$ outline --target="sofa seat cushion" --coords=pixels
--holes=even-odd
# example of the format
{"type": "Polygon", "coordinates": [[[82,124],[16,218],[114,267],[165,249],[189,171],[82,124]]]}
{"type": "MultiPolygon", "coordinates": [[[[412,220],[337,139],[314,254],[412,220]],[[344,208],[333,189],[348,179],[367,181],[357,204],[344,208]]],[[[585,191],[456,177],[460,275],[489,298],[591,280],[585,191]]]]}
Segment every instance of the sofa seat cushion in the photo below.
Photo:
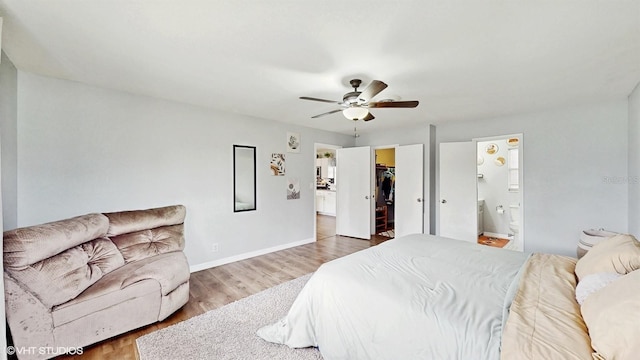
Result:
{"type": "MultiPolygon", "coordinates": [[[[121,289],[112,282],[107,281],[103,285],[100,281],[82,294],[82,298],[77,298],[64,304],[54,307],[52,311],[52,315],[54,327],[58,327],[76,320],[132,300],[148,296],[151,294],[160,298],[160,287],[158,282],[152,279],[149,279],[135,283],[123,289],[121,289]]],[[[128,314],[122,314],[124,317],[128,314]]]]}
{"type": "Polygon", "coordinates": [[[144,296],[152,292],[157,292],[158,298],[169,293],[190,279],[189,267],[183,252],[171,252],[127,264],[108,274],[87,289],[76,298],[53,308],[52,313],[55,326],[69,322],[103,309],[139,297],[144,296]]]}
{"type": "Polygon", "coordinates": [[[89,214],[68,219],[6,231],[3,235],[4,240],[3,247],[5,268],[20,269],[53,256],[82,243],[105,236],[109,227],[108,218],[101,214],[89,214]]]}
{"type": "Polygon", "coordinates": [[[177,251],[159,255],[139,261],[130,264],[142,263],[141,266],[136,266],[135,270],[127,275],[123,280],[122,288],[139,281],[149,279],[156,279],[160,284],[162,296],[166,295],[175,289],[180,285],[188,281],[190,277],[189,265],[185,255],[182,251],[177,251]]]}
{"type": "Polygon", "coordinates": [[[126,263],[137,261],[153,256],[169,252],[180,251],[184,249],[185,240],[184,237],[184,224],[177,224],[179,225],[166,226],[113,236],[111,239],[122,254],[126,263]]]}
{"type": "Polygon", "coordinates": [[[64,303],[74,298],[98,281],[105,275],[124,265],[124,259],[116,247],[109,239],[102,238],[93,240],[71,248],[61,253],[18,270],[13,268],[7,268],[7,272],[15,279],[21,283],[27,288],[48,308],[64,303]]]}
{"type": "MultiPolygon", "coordinates": [[[[81,347],[119,335],[126,332],[158,321],[158,311],[161,307],[161,299],[158,295],[158,285],[156,281],[155,291],[145,294],[140,294],[109,307],[97,310],[77,319],[55,326],[53,333],[56,347],[81,347]]],[[[96,354],[96,358],[104,358],[119,359],[124,357],[103,352],[102,356],[96,354]]],[[[152,283],[152,280],[136,283],[136,287],[147,286],[142,283],[152,283]]],[[[74,306],[74,310],[82,310],[74,306]]],[[[33,342],[27,342],[31,347],[33,342]]],[[[68,359],[76,357],[64,357],[68,359]]]]}
{"type": "Polygon", "coordinates": [[[153,229],[158,227],[183,224],[186,214],[186,208],[181,205],[174,205],[165,207],[143,210],[125,211],[103,214],[109,218],[109,226],[107,236],[111,237],[127,233],[137,232],[143,230],[153,229]]]}

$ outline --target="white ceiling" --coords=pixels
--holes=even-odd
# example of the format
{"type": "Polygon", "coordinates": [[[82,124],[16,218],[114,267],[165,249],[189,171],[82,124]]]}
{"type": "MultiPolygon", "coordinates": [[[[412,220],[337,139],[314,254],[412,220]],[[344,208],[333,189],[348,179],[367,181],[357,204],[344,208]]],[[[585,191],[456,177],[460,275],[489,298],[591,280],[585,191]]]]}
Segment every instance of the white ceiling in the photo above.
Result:
{"type": "Polygon", "coordinates": [[[105,87],[210,107],[236,113],[351,134],[354,124],[338,113],[314,120],[309,117],[336,108],[330,104],[300,100],[299,95],[341,100],[351,78],[361,78],[365,84],[376,78],[390,85],[377,99],[420,100],[416,109],[373,109],[376,120],[358,124],[358,132],[362,133],[403,124],[427,123],[489,118],[596,101],[625,98],[640,81],[640,0],[539,0],[501,1],[389,0],[381,1],[189,0],[0,0],[0,13],[4,20],[2,47],[19,70],[105,87]]]}

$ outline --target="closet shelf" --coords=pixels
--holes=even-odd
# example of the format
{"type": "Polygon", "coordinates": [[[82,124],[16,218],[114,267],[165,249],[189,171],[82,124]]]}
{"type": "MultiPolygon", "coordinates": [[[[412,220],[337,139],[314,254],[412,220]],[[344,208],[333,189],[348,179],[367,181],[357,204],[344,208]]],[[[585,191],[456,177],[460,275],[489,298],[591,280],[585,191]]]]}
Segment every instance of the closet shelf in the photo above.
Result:
{"type": "Polygon", "coordinates": [[[388,230],[387,226],[388,218],[388,211],[387,206],[381,206],[376,208],[376,219],[375,217],[376,225],[376,232],[378,233],[382,231],[386,231],[388,230]]]}

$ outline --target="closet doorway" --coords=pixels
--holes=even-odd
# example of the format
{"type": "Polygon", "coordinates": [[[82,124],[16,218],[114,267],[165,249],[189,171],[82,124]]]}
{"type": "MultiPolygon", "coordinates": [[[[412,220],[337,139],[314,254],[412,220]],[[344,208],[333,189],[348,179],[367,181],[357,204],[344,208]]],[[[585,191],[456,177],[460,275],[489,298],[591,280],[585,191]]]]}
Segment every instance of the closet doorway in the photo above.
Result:
{"type": "Polygon", "coordinates": [[[395,190],[396,164],[395,160],[396,150],[395,146],[387,148],[377,148],[374,150],[375,156],[375,170],[374,174],[375,178],[375,234],[391,238],[395,238],[395,190]]]}
{"type": "Polygon", "coordinates": [[[393,145],[372,147],[368,146],[341,149],[337,150],[336,186],[337,190],[336,231],[338,235],[367,239],[384,232],[381,237],[388,239],[415,233],[424,233],[423,173],[424,153],[423,144],[413,144],[411,145],[393,145]],[[379,151],[376,157],[376,150],[391,149],[393,153],[393,159],[386,160],[379,151]]]}

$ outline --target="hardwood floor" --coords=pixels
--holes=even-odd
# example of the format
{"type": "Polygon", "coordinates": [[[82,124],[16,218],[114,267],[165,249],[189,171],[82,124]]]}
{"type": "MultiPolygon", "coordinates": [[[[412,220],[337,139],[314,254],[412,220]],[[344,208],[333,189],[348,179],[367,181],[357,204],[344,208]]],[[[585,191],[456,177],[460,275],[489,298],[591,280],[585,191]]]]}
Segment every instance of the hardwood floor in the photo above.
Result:
{"type": "Polygon", "coordinates": [[[374,235],[370,241],[335,235],[335,217],[317,215],[317,242],[292,248],[197,272],[191,274],[190,283],[190,298],[186,305],[164,321],[144,327],[84,348],[84,354],[77,356],[61,356],[56,359],[92,360],[97,359],[132,360],[137,358],[135,339],[141,336],[182,321],[237,300],[314,271],[323,263],[361,250],[388,240],[386,237],[374,235]]]}
{"type": "Polygon", "coordinates": [[[508,242],[509,244],[509,239],[498,238],[494,237],[488,237],[484,235],[480,235],[478,238],[478,244],[486,245],[489,246],[502,248],[507,245],[508,242]]]}

